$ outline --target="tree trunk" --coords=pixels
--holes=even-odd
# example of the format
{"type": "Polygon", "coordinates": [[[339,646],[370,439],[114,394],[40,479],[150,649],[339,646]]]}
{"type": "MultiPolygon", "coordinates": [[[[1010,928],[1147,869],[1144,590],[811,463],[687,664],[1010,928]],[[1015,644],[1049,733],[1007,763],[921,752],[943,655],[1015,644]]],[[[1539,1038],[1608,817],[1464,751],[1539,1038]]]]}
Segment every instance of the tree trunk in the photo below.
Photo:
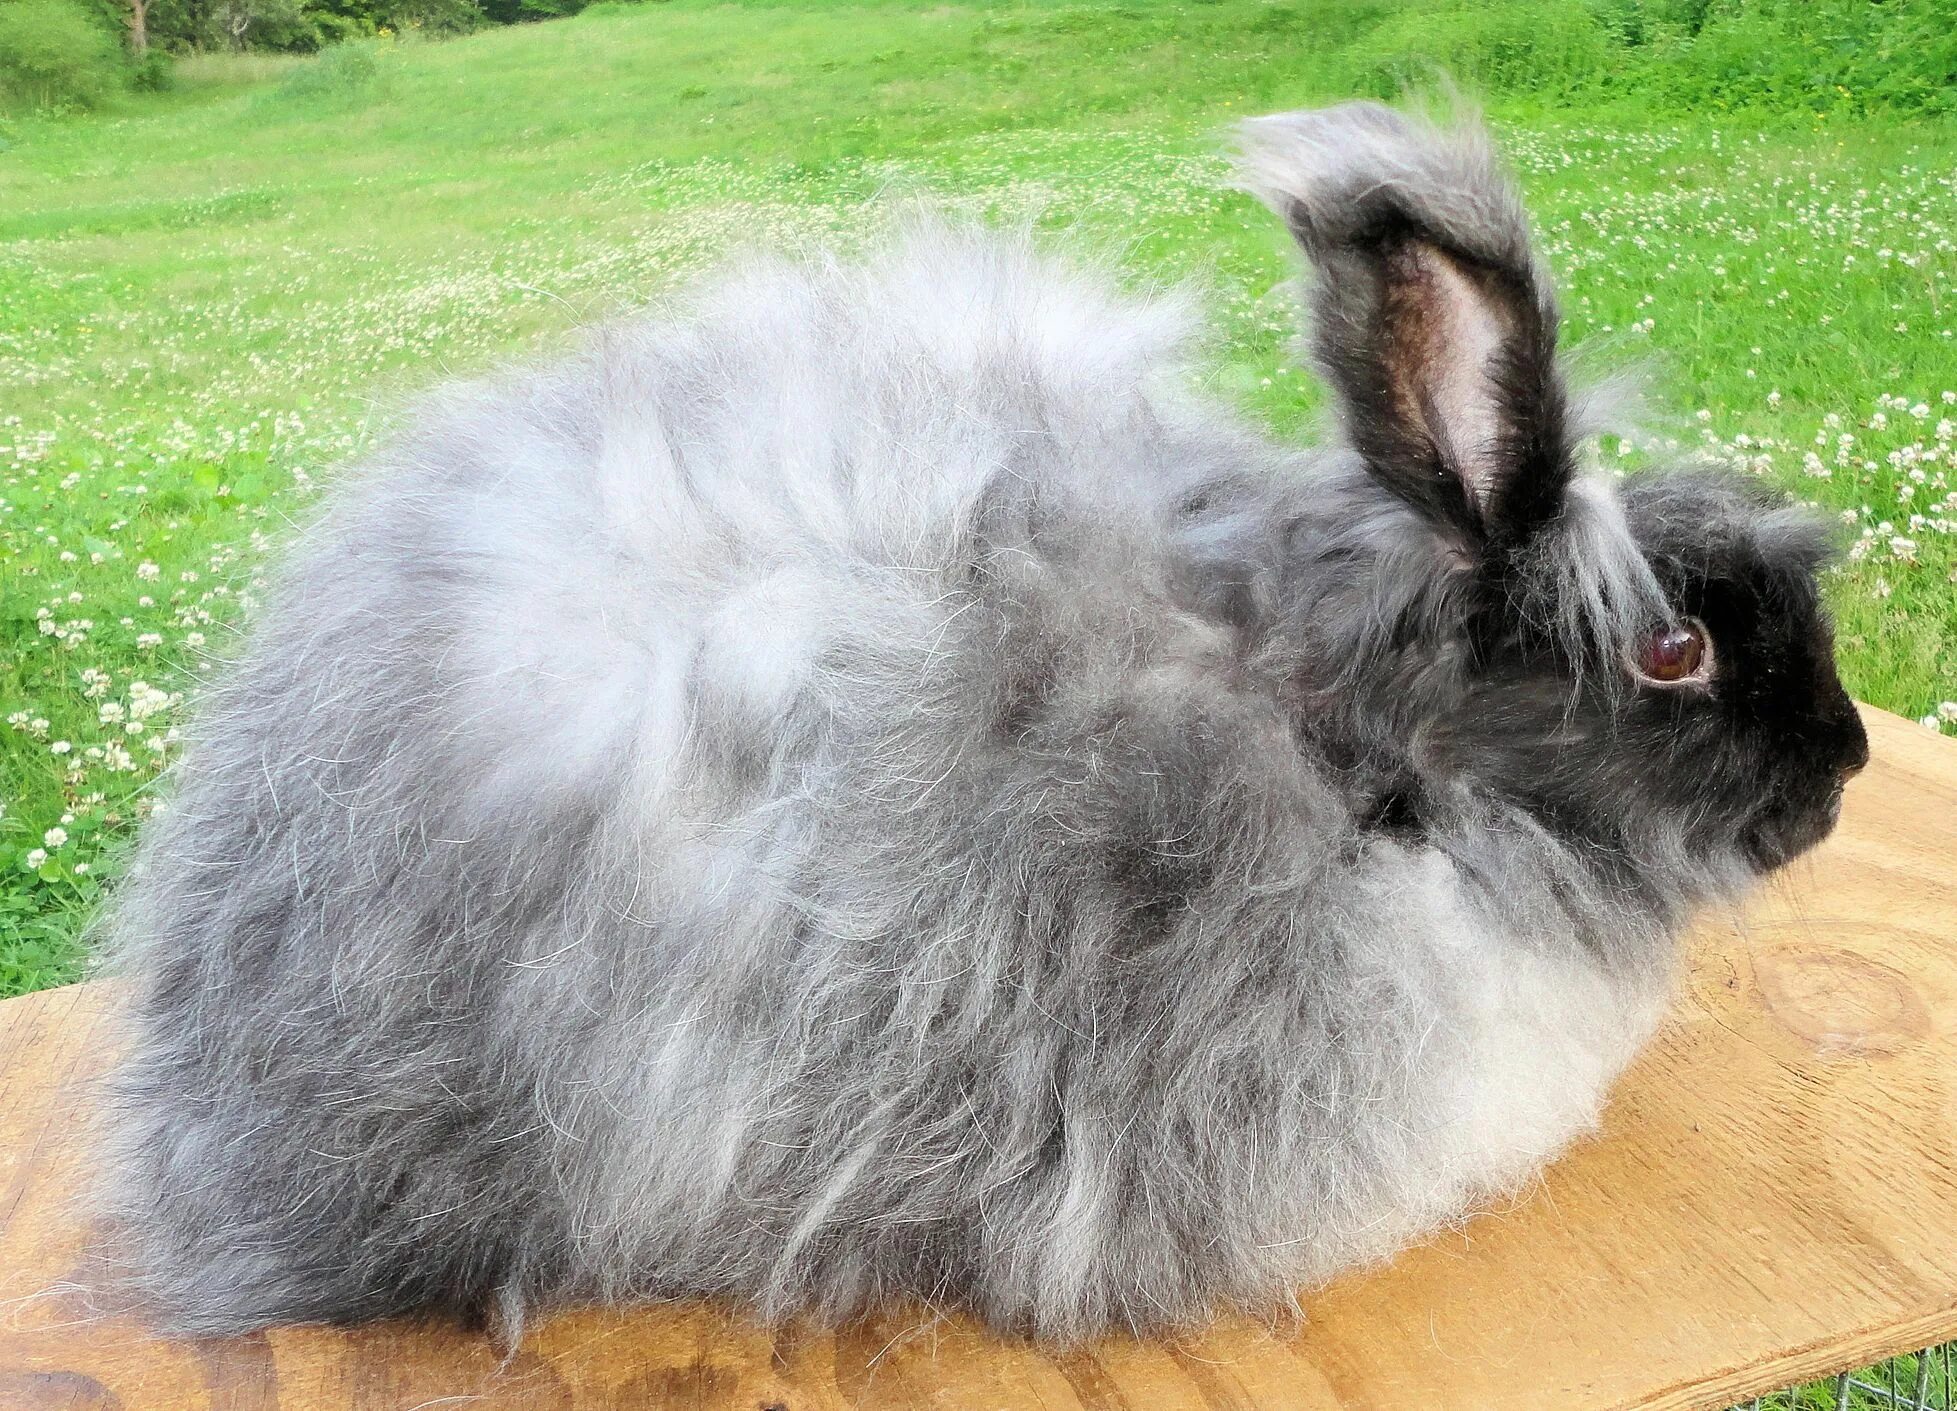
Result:
{"type": "Polygon", "coordinates": [[[130,0],[129,32],[131,48],[137,54],[146,53],[148,46],[146,16],[148,0],[130,0]]]}

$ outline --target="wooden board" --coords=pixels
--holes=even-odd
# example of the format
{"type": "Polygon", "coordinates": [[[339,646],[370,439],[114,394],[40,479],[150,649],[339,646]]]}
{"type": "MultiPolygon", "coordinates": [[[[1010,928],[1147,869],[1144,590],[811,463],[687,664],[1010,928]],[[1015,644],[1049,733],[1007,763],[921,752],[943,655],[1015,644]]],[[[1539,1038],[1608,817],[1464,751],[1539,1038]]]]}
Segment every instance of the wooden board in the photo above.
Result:
{"type": "Polygon", "coordinates": [[[1310,1298],[1306,1326],[1286,1332],[1234,1320],[1179,1342],[1110,1341],[1059,1356],[988,1338],[965,1323],[895,1314],[839,1334],[757,1331],[712,1304],[563,1315],[535,1329],[504,1368],[482,1338],[452,1328],[389,1324],[352,1332],[300,1329],[203,1344],[146,1340],[138,1328],[93,1317],[72,1283],[83,1235],[70,1206],[86,1172],[87,1082],[104,1064],[100,992],[87,985],[0,1004],[0,1408],[190,1408],[629,1407],[785,1411],[951,1408],[973,1411],[1310,1411],[1493,1411],[1711,1407],[1957,1335],[1957,743],[1871,710],[1873,765],[1851,788],[1838,835],[1736,917],[1702,927],[1672,1020],[1614,1097],[1603,1136],[1568,1155],[1525,1200],[1310,1298]]]}

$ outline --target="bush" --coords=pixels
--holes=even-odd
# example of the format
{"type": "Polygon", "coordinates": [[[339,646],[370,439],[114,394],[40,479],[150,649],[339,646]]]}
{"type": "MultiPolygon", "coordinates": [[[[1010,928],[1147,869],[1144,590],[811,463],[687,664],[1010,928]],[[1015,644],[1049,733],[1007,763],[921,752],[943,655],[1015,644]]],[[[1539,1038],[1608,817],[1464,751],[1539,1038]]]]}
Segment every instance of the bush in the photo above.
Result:
{"type": "Polygon", "coordinates": [[[277,100],[307,106],[341,108],[358,106],[370,100],[380,89],[382,76],[376,43],[371,42],[351,42],[333,45],[290,71],[274,92],[277,100]]]}
{"type": "Polygon", "coordinates": [[[454,35],[467,33],[481,26],[486,16],[478,0],[392,0],[385,14],[391,28],[403,32],[417,32],[433,35],[454,35]]]}
{"type": "Polygon", "coordinates": [[[1780,113],[1875,112],[1957,113],[1957,17],[1950,0],[1538,0],[1427,0],[1386,10],[1340,49],[1335,69],[1380,98],[1430,85],[1436,74],[1449,74],[1471,90],[1555,107],[1574,98],[1588,102],[1633,101],[1646,110],[1780,113]]]}
{"type": "Polygon", "coordinates": [[[1684,100],[1711,99],[1721,106],[1808,110],[1957,112],[1957,17],[1943,0],[1893,0],[1885,5],[1859,0],[1715,0],[1693,42],[1679,53],[1674,66],[1684,100]]]}
{"type": "Polygon", "coordinates": [[[570,17],[579,14],[586,6],[587,0],[481,0],[481,10],[486,19],[495,23],[510,24],[570,17]]]}
{"type": "Polygon", "coordinates": [[[141,91],[154,92],[166,91],[175,87],[175,60],[161,48],[152,47],[142,54],[133,56],[130,61],[130,76],[133,86],[141,91]]]}
{"type": "Polygon", "coordinates": [[[96,107],[124,85],[126,73],[118,43],[77,0],[0,0],[0,108],[66,110],[96,107]]]}

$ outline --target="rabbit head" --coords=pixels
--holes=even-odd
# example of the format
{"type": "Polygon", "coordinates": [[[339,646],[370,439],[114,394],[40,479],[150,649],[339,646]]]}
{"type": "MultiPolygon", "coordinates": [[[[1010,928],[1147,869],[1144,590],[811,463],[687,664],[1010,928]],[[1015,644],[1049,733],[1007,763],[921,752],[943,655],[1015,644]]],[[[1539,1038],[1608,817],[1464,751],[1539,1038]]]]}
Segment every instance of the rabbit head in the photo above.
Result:
{"type": "Polygon", "coordinates": [[[1308,299],[1310,349],[1332,392],[1347,453],[1314,490],[1281,551],[1298,715],[1334,763],[1346,765],[1381,823],[1409,820],[1452,799],[1496,799],[1590,853],[1628,859],[1636,880],[1705,894],[1778,866],[1821,839],[1833,824],[1844,780],[1867,761],[1865,730],[1837,677],[1817,578],[1829,545],[1821,524],[1745,478],[1684,469],[1611,480],[1578,472],[1580,432],[1557,357],[1557,305],[1516,191],[1478,127],[1443,130],[1374,104],[1256,119],[1242,129],[1244,184],[1282,217],[1314,267],[1308,299]]]}

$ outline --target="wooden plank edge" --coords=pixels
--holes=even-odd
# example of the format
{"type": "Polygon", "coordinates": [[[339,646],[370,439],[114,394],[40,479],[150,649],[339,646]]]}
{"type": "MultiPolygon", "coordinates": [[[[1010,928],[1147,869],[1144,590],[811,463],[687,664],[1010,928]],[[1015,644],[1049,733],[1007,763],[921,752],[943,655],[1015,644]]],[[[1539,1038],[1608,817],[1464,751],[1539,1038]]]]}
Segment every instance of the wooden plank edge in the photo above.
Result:
{"type": "Polygon", "coordinates": [[[1957,1297],[1948,1306],[1898,1323],[1873,1324],[1848,1334],[1820,1339],[1749,1365],[1718,1371],[1707,1377],[1674,1384],[1642,1399],[1619,1403],[1609,1411],[1718,1411],[1804,1383],[1836,1376],[1957,1339],[1957,1297]]]}

